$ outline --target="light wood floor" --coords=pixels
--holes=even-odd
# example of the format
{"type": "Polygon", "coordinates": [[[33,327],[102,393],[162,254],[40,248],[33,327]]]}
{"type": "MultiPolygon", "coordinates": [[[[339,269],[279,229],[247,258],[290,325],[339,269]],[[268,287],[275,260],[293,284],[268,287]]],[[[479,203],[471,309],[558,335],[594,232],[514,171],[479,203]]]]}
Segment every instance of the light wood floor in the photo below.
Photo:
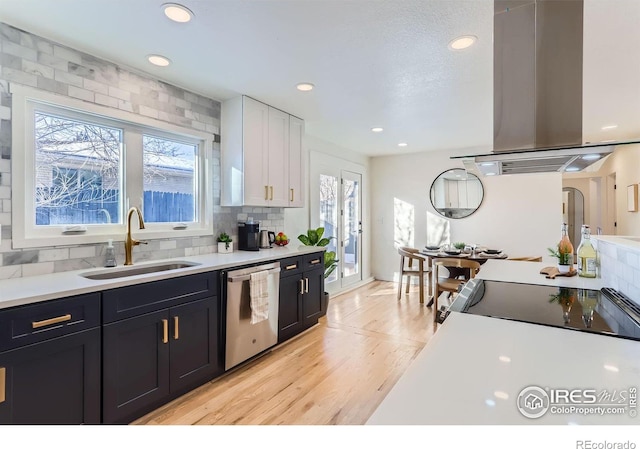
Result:
{"type": "Polygon", "coordinates": [[[434,333],[433,312],[419,303],[417,287],[398,301],[396,283],[376,281],[351,292],[331,298],[327,314],[318,325],[260,358],[224,376],[206,384],[137,420],[134,424],[364,424],[368,418],[434,333]]]}

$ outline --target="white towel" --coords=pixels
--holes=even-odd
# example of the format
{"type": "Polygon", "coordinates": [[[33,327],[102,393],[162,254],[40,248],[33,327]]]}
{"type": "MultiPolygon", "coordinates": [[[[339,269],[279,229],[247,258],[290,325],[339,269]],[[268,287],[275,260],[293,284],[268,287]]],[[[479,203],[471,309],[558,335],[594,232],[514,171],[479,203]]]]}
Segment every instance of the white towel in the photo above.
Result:
{"type": "Polygon", "coordinates": [[[250,295],[251,317],[251,324],[255,324],[264,320],[268,319],[269,300],[268,293],[268,280],[269,272],[267,270],[250,274],[250,295]]]}

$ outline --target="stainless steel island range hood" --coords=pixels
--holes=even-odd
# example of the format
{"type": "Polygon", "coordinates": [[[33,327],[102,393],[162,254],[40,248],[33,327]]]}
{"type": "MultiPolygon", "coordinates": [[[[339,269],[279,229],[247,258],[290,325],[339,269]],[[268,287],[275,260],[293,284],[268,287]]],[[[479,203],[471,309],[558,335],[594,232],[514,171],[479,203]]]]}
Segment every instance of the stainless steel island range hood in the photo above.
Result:
{"type": "Polygon", "coordinates": [[[584,142],[582,137],[583,53],[583,0],[494,0],[494,145],[491,153],[452,157],[452,159],[462,159],[468,170],[485,175],[578,171],[583,169],[612,152],[615,146],[640,143],[640,139],[622,142],[614,141],[595,143],[584,142]]]}

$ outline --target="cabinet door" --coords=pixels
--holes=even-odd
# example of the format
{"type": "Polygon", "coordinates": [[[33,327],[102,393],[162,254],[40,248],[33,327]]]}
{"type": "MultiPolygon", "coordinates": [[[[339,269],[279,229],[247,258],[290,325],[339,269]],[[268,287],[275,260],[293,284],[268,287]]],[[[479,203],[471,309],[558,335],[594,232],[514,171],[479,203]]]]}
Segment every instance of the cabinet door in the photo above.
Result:
{"type": "Polygon", "coordinates": [[[149,411],[169,393],[169,316],[168,309],[112,323],[103,327],[103,419],[105,423],[127,423],[149,411]]]}
{"type": "Polygon", "coordinates": [[[302,274],[295,274],[280,278],[279,299],[278,330],[278,343],[282,342],[294,336],[302,330],[303,313],[302,310],[303,286],[304,286],[302,274]]]}
{"type": "Polygon", "coordinates": [[[268,167],[269,205],[275,207],[285,207],[289,205],[289,180],[288,176],[289,168],[289,116],[290,115],[269,106],[268,167]]]}
{"type": "Polygon", "coordinates": [[[304,207],[304,193],[303,188],[304,170],[302,162],[302,145],[304,133],[304,121],[294,116],[290,116],[289,123],[289,193],[289,207],[304,207]]]}
{"type": "Polygon", "coordinates": [[[5,352],[0,355],[0,400],[4,392],[4,401],[0,402],[0,424],[100,424],[100,329],[91,329],[5,352]]]}
{"type": "Polygon", "coordinates": [[[189,387],[206,382],[222,371],[218,348],[218,301],[217,296],[175,307],[170,309],[170,385],[171,392],[182,391],[189,387]]]}
{"type": "Polygon", "coordinates": [[[457,181],[458,197],[458,207],[463,209],[468,208],[468,188],[467,188],[469,181],[457,181]]]}
{"type": "Polygon", "coordinates": [[[305,284],[305,293],[303,296],[303,326],[306,328],[311,326],[317,323],[318,319],[323,314],[324,278],[324,271],[322,266],[317,267],[319,268],[304,272],[305,284]]]}
{"type": "Polygon", "coordinates": [[[243,97],[243,141],[244,205],[262,206],[267,204],[269,179],[268,174],[269,126],[269,106],[247,97],[243,97]]]}
{"type": "Polygon", "coordinates": [[[458,181],[449,180],[445,180],[445,184],[447,187],[447,208],[458,208],[459,206],[458,185],[458,181]]]}

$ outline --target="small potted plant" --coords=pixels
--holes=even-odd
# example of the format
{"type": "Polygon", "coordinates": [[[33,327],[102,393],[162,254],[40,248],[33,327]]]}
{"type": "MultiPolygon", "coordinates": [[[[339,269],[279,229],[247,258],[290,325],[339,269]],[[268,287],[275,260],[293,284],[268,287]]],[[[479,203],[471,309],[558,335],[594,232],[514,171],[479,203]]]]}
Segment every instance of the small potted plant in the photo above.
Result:
{"type": "MultiPolygon", "coordinates": [[[[326,248],[334,237],[323,237],[324,233],[324,227],[320,227],[316,229],[309,229],[306,235],[302,234],[298,236],[298,240],[306,246],[320,246],[326,248]]],[[[338,263],[338,259],[336,259],[336,251],[329,251],[325,250],[324,255],[324,279],[328,278],[337,267],[338,263]]],[[[328,306],[329,298],[329,293],[325,291],[323,299],[324,303],[322,308],[325,312],[328,306]]]]}
{"type": "Polygon", "coordinates": [[[218,243],[218,253],[229,253],[233,252],[233,245],[231,237],[226,233],[225,232],[221,232],[217,239],[218,243]]]}
{"type": "Polygon", "coordinates": [[[557,258],[558,263],[557,267],[560,273],[568,273],[573,270],[573,254],[572,249],[561,243],[555,248],[548,248],[550,255],[557,258]]]}

